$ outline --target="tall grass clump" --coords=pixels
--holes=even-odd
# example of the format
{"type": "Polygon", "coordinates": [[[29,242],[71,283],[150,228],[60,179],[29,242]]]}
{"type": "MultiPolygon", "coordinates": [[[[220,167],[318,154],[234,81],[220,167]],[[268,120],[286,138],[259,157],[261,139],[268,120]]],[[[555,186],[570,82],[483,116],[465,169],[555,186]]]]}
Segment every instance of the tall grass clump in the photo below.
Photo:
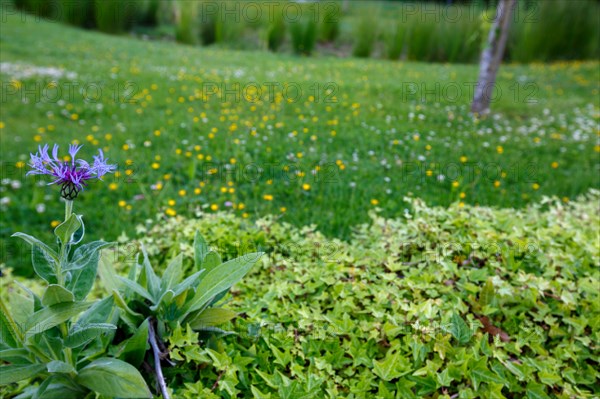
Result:
{"type": "Polygon", "coordinates": [[[180,0],[175,3],[175,36],[177,42],[185,44],[197,44],[198,40],[197,23],[197,11],[196,2],[184,0],[180,0]]]}
{"type": "Polygon", "coordinates": [[[131,29],[136,15],[136,6],[138,2],[135,0],[95,0],[95,20],[97,29],[103,32],[108,33],[116,34],[125,32],[131,29]]]}
{"type": "Polygon", "coordinates": [[[395,60],[399,59],[402,55],[404,49],[407,35],[407,28],[406,24],[399,19],[395,19],[395,21],[388,23],[386,31],[384,35],[385,45],[385,52],[386,58],[391,60],[395,60]]]}
{"type": "Polygon", "coordinates": [[[229,0],[222,0],[217,3],[219,6],[214,16],[214,43],[227,44],[231,47],[236,47],[240,48],[246,46],[244,39],[244,31],[249,24],[246,18],[247,16],[240,11],[235,11],[231,12],[227,10],[236,10],[235,1],[229,0]]]}
{"type": "Polygon", "coordinates": [[[159,22],[158,16],[160,4],[160,0],[140,0],[136,11],[136,24],[150,27],[154,26],[158,26],[159,22]]]}
{"type": "Polygon", "coordinates": [[[71,25],[86,28],[91,28],[95,26],[94,7],[94,0],[59,0],[58,4],[60,8],[57,14],[60,20],[71,25]]]}
{"type": "Polygon", "coordinates": [[[43,0],[15,0],[14,3],[17,8],[24,10],[32,14],[44,17],[53,18],[56,12],[56,5],[55,1],[43,0]]]}
{"type": "Polygon", "coordinates": [[[313,51],[316,43],[317,35],[317,23],[312,16],[304,16],[296,21],[292,21],[289,23],[289,27],[291,35],[293,51],[297,54],[304,55],[310,55],[313,51]]]}
{"type": "Polygon", "coordinates": [[[286,26],[281,5],[278,2],[273,8],[273,13],[265,15],[267,19],[266,24],[266,38],[267,48],[271,51],[276,52],[281,46],[284,43],[286,35],[286,26]]]}
{"type": "Polygon", "coordinates": [[[377,28],[381,20],[380,11],[375,7],[366,7],[360,14],[355,30],[356,37],[352,54],[356,57],[368,58],[372,53],[376,43],[378,32],[377,28]]]}
{"type": "Polygon", "coordinates": [[[406,19],[408,27],[407,52],[407,58],[411,60],[424,61],[432,61],[434,57],[435,51],[434,49],[436,36],[437,24],[433,18],[419,14],[410,17],[406,19]]]}
{"type": "Polygon", "coordinates": [[[579,0],[575,1],[563,0],[554,0],[552,1],[540,1],[520,2],[518,7],[515,11],[515,17],[511,32],[511,39],[509,47],[509,55],[511,60],[519,62],[546,61],[565,59],[593,59],[599,56],[600,25],[597,20],[600,13],[600,4],[592,0],[579,0]]]}
{"type": "Polygon", "coordinates": [[[458,17],[455,19],[442,19],[438,25],[436,30],[434,39],[430,44],[434,47],[430,56],[430,61],[443,62],[459,62],[464,63],[477,61],[481,50],[482,32],[483,24],[478,13],[470,13],[465,7],[461,11],[457,12],[458,17]]]}
{"type": "Polygon", "coordinates": [[[220,3],[209,3],[204,0],[195,2],[200,11],[197,11],[200,25],[199,30],[200,40],[203,45],[210,45],[216,43],[216,30],[217,20],[219,16],[217,11],[220,7],[220,3]]]}
{"type": "Polygon", "coordinates": [[[320,40],[327,42],[332,42],[336,40],[340,33],[341,5],[337,2],[328,2],[322,5],[319,14],[323,16],[320,21],[320,40]]]}

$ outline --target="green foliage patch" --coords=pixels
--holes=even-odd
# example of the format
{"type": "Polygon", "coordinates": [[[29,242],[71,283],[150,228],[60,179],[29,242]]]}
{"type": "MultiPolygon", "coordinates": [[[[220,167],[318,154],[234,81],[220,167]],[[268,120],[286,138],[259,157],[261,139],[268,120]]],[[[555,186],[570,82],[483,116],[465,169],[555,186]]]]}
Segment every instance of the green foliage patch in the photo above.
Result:
{"type": "Polygon", "coordinates": [[[521,211],[475,207],[428,208],[421,200],[409,200],[407,214],[393,221],[371,213],[371,222],[356,229],[350,242],[330,240],[311,227],[299,229],[268,217],[251,224],[229,214],[206,214],[197,219],[174,218],[147,229],[140,227],[144,244],[155,259],[169,259],[173,253],[182,251],[185,263],[192,264],[193,249],[189,242],[197,228],[226,259],[261,248],[269,257],[236,286],[227,307],[239,313],[228,329],[236,333],[216,342],[182,326],[170,339],[171,358],[178,366],[165,370],[172,390],[181,398],[207,397],[288,398],[415,398],[419,397],[502,398],[594,397],[599,394],[598,345],[600,336],[599,247],[597,236],[599,194],[595,191],[567,205],[550,198],[521,211]]]}

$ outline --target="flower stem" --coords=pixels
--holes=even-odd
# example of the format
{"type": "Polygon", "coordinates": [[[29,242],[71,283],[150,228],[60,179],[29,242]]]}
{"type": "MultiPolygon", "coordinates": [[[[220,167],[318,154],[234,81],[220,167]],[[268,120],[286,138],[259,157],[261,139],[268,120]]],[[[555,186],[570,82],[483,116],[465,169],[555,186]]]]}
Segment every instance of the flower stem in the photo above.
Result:
{"type": "MultiPolygon", "coordinates": [[[[59,285],[63,286],[64,282],[62,276],[62,263],[66,261],[66,256],[68,253],[68,244],[62,243],[60,250],[59,262],[56,266],[57,270],[56,271],[57,280],[59,285]]],[[[69,219],[72,214],[73,206],[73,200],[65,200],[65,222],[69,219]]]]}
{"type": "MultiPolygon", "coordinates": [[[[66,258],[68,255],[68,251],[69,243],[62,243],[61,248],[57,276],[59,285],[63,286],[64,282],[62,276],[62,263],[66,262],[66,258]]],[[[73,200],[65,200],[65,222],[71,217],[73,208],[73,200]]],[[[65,347],[64,353],[66,362],[74,366],[71,348],[65,347]]],[[[67,322],[63,322],[65,323],[61,323],[59,327],[64,340],[68,335],[68,327],[67,322]]]]}
{"type": "Polygon", "coordinates": [[[73,201],[71,200],[65,200],[65,221],[68,220],[72,213],[73,205],[73,201]]]}

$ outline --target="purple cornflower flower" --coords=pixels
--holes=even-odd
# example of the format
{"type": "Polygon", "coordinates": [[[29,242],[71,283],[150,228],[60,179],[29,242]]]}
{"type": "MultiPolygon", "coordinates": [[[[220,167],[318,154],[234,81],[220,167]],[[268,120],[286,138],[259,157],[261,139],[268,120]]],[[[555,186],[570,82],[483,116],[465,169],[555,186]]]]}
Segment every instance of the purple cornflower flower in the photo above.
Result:
{"type": "Polygon", "coordinates": [[[72,200],[77,197],[78,193],[87,186],[87,181],[93,179],[101,179],[106,173],[111,173],[116,169],[116,165],[108,164],[101,149],[98,150],[99,154],[95,156],[92,165],[83,159],[76,159],[76,155],[82,145],[69,145],[69,153],[72,161],[63,161],[58,158],[58,150],[59,146],[55,144],[52,151],[52,158],[48,153],[48,146],[47,144],[42,147],[40,145],[36,154],[31,154],[30,170],[26,175],[48,175],[52,176],[56,179],[48,184],[54,184],[61,185],[61,196],[68,200],[72,200]]]}

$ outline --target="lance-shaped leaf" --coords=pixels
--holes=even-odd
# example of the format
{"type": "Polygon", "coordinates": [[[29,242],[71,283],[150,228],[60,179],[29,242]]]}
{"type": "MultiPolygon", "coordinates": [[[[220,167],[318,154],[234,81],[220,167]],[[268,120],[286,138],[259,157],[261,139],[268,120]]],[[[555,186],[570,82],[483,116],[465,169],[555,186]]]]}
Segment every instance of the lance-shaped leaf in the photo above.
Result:
{"type": "Polygon", "coordinates": [[[66,399],[83,397],[87,394],[87,389],[73,382],[69,377],[59,374],[53,374],[45,379],[39,386],[32,399],[66,399]]]}
{"type": "Polygon", "coordinates": [[[146,353],[148,345],[149,321],[147,318],[136,330],[135,334],[124,342],[122,348],[119,352],[118,358],[127,362],[138,368],[142,362],[146,353]]]}
{"type": "Polygon", "coordinates": [[[67,302],[51,306],[34,313],[26,326],[25,331],[26,337],[29,337],[52,328],[66,321],[82,312],[91,306],[92,303],[80,302],[67,302]]]}
{"type": "Polygon", "coordinates": [[[66,338],[64,342],[65,346],[72,348],[75,348],[83,346],[105,333],[109,333],[117,329],[115,325],[107,323],[92,323],[78,328],[70,333],[66,338]]]}
{"type": "Polygon", "coordinates": [[[53,284],[48,286],[42,298],[42,304],[47,307],[57,304],[65,302],[74,302],[74,295],[69,290],[59,285],[53,284]]]}
{"type": "Polygon", "coordinates": [[[31,360],[30,358],[31,354],[28,349],[23,348],[13,349],[11,348],[9,349],[0,350],[0,361],[15,364],[31,364],[31,360]]]}
{"type": "Polygon", "coordinates": [[[209,250],[208,246],[205,240],[198,230],[196,231],[194,241],[194,256],[195,266],[198,271],[204,268],[202,264],[205,257],[209,250]]]}
{"type": "Polygon", "coordinates": [[[160,284],[160,288],[162,293],[166,292],[166,291],[174,288],[181,280],[183,276],[183,269],[182,265],[183,255],[179,254],[174,258],[169,263],[162,277],[160,284]]]}
{"type": "Polygon", "coordinates": [[[32,246],[36,245],[40,247],[40,249],[53,259],[54,261],[58,262],[58,254],[48,246],[36,238],[32,236],[23,233],[17,232],[10,237],[17,237],[22,239],[27,242],[32,246]]]}
{"type": "Polygon", "coordinates": [[[143,259],[142,272],[138,279],[138,283],[143,287],[145,287],[150,294],[152,298],[158,298],[160,294],[160,280],[155,273],[150,263],[148,255],[144,247],[142,246],[143,259]]]}
{"type": "Polygon", "coordinates": [[[135,312],[129,307],[119,292],[115,290],[113,292],[113,296],[115,303],[121,311],[119,313],[120,317],[131,329],[135,331],[137,327],[143,318],[142,314],[135,312]]]}
{"type": "Polygon", "coordinates": [[[68,264],[63,270],[77,270],[82,268],[89,264],[90,260],[94,257],[97,257],[99,259],[98,251],[111,246],[115,244],[113,243],[101,241],[96,241],[83,245],[75,250],[73,257],[68,264]]]}
{"type": "Polygon", "coordinates": [[[33,268],[37,275],[46,281],[50,284],[56,284],[58,281],[56,274],[56,266],[57,262],[54,258],[42,249],[42,247],[35,243],[32,247],[32,262],[33,268]]]}
{"type": "Polygon", "coordinates": [[[67,284],[67,286],[73,293],[76,300],[82,300],[87,296],[91,289],[96,278],[99,258],[100,254],[97,250],[96,251],[92,251],[87,255],[80,258],[77,268],[70,270],[72,278],[67,284]]]}
{"type": "Polygon", "coordinates": [[[110,251],[102,251],[100,257],[98,267],[98,273],[103,284],[107,292],[111,292],[114,290],[119,290],[121,287],[121,283],[115,270],[112,263],[111,258],[110,251]]]}
{"type": "Polygon", "coordinates": [[[3,300],[0,298],[0,347],[16,348],[20,346],[19,343],[21,342],[22,338],[18,331],[15,323],[3,300]]]}
{"type": "Polygon", "coordinates": [[[150,293],[139,284],[138,283],[127,278],[125,278],[121,276],[119,276],[119,280],[123,283],[124,286],[137,294],[150,301],[150,302],[154,302],[154,299],[150,293]]]}
{"type": "Polygon", "coordinates": [[[55,360],[46,364],[47,371],[50,373],[70,373],[75,372],[75,369],[69,364],[62,361],[56,360],[55,360]]]}
{"type": "Polygon", "coordinates": [[[110,358],[100,358],[81,369],[76,379],[78,383],[102,395],[110,397],[129,398],[152,398],[152,395],[145,382],[138,370],[131,365],[118,359],[110,358]]]}
{"type": "Polygon", "coordinates": [[[193,329],[203,329],[203,328],[216,326],[228,322],[236,316],[236,312],[229,309],[219,308],[209,308],[196,315],[190,315],[190,319],[189,324],[193,329]]]}
{"type": "Polygon", "coordinates": [[[12,365],[0,366],[0,385],[6,385],[36,376],[36,375],[47,368],[44,364],[34,364],[24,365],[18,364],[20,365],[12,365]]]}
{"type": "Polygon", "coordinates": [[[225,290],[227,290],[241,279],[250,269],[262,255],[262,253],[252,253],[221,264],[217,267],[207,273],[201,281],[194,296],[184,307],[183,314],[193,312],[202,308],[215,296],[225,290]]]}
{"type": "Polygon", "coordinates": [[[54,231],[55,234],[59,239],[62,245],[66,245],[70,243],[72,238],[73,234],[82,227],[82,222],[81,218],[74,214],[71,214],[69,218],[57,226],[54,231]]]}

